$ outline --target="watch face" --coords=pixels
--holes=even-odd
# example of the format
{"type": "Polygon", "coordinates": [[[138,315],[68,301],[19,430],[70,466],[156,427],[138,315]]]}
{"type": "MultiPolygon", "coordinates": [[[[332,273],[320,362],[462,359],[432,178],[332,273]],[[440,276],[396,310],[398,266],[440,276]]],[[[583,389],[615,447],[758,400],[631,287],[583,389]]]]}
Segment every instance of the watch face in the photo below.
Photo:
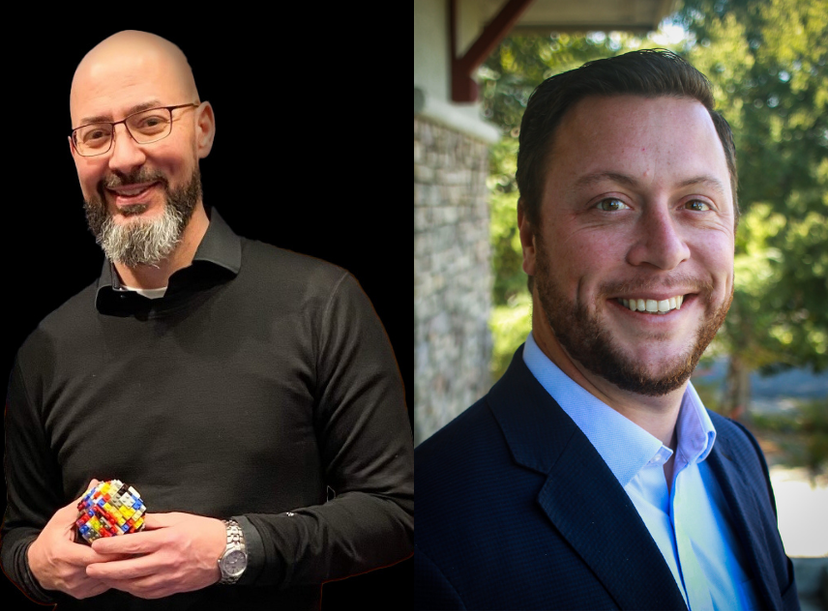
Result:
{"type": "Polygon", "coordinates": [[[247,563],[247,556],[240,550],[233,550],[222,559],[222,563],[225,573],[230,576],[236,576],[241,574],[245,570],[247,563]]]}

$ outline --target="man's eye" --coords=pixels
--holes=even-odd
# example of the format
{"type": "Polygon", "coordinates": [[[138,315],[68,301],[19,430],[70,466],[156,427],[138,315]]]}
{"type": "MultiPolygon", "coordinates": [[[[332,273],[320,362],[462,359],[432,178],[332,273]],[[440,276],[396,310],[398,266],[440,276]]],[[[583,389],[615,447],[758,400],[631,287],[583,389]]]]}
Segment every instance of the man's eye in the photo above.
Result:
{"type": "Polygon", "coordinates": [[[610,198],[600,201],[597,205],[598,209],[605,211],[617,211],[629,208],[624,202],[618,199],[614,198],[610,198]]]}
{"type": "Polygon", "coordinates": [[[141,133],[150,135],[162,132],[166,129],[169,121],[167,116],[156,114],[149,114],[145,115],[140,115],[131,119],[130,124],[130,128],[141,133]]]}
{"type": "Polygon", "coordinates": [[[685,208],[690,210],[702,212],[711,210],[710,205],[703,201],[697,200],[693,200],[685,203],[685,208]]]}
{"type": "Polygon", "coordinates": [[[88,145],[98,144],[107,141],[110,137],[110,131],[102,128],[93,128],[81,133],[81,141],[88,145]]]}

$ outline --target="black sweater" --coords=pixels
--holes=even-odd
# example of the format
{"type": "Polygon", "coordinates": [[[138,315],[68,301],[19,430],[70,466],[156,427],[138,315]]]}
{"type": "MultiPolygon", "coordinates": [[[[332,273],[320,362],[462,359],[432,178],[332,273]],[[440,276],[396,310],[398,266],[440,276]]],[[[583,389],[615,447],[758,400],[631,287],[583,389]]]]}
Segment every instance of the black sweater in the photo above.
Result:
{"type": "Polygon", "coordinates": [[[182,511],[219,518],[237,517],[249,542],[249,567],[237,586],[215,586],[162,601],[142,601],[112,590],[83,604],[83,608],[129,609],[196,608],[315,608],[322,582],[393,563],[411,553],[413,532],[413,476],[412,443],[399,373],[388,339],[370,303],[352,276],[331,264],[236,236],[213,210],[211,224],[191,266],[174,273],[164,298],[153,301],[122,289],[108,262],[100,279],[46,318],[20,349],[11,377],[6,412],[6,473],[9,497],[2,532],[2,568],[31,598],[60,601],[59,610],[73,608],[76,602],[60,593],[41,591],[26,563],[26,549],[56,510],[80,496],[91,479],[120,479],[138,489],[150,512],[182,511]]]}

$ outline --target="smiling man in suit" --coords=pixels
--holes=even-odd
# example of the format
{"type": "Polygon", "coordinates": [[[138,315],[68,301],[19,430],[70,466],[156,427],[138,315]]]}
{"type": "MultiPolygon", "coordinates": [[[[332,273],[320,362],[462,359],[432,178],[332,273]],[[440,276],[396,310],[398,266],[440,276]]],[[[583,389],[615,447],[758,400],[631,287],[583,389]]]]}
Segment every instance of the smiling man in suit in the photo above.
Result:
{"type": "Polygon", "coordinates": [[[674,54],[664,51],[641,51],[588,64],[544,81],[531,96],[521,126],[517,176],[520,191],[518,225],[533,302],[533,329],[504,376],[485,397],[416,450],[417,521],[415,563],[417,607],[425,609],[766,609],[799,608],[793,572],[777,531],[774,500],[764,459],[756,441],[741,425],[706,411],[688,379],[724,319],[732,299],[734,239],[737,218],[735,154],[729,124],[715,110],[709,84],[701,73],[674,54]]]}

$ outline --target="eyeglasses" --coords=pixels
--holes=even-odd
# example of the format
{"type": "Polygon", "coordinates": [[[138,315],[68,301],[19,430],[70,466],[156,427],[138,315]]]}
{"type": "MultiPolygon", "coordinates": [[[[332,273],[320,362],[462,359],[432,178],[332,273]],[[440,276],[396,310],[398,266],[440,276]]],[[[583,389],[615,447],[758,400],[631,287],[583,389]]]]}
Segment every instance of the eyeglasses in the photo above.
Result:
{"type": "Polygon", "coordinates": [[[200,103],[193,103],[147,109],[129,115],[121,121],[92,123],[72,129],[71,138],[75,149],[79,155],[86,157],[92,157],[106,154],[111,148],[114,140],[115,126],[122,122],[131,137],[139,144],[149,144],[165,138],[172,132],[172,111],[179,108],[198,107],[200,103]]]}

